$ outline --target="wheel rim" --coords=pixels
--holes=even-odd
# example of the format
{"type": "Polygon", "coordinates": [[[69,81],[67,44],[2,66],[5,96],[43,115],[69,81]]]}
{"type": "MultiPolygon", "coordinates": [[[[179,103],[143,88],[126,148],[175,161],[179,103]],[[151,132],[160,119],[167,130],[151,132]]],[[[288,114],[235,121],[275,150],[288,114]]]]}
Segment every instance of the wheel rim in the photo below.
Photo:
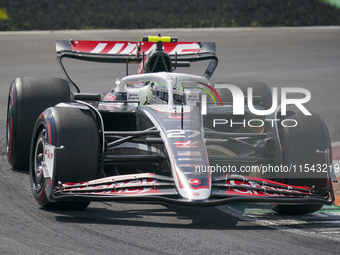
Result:
{"type": "Polygon", "coordinates": [[[33,192],[37,194],[38,193],[40,193],[44,186],[43,164],[44,160],[44,150],[46,138],[47,133],[45,128],[43,128],[39,134],[39,135],[35,144],[34,151],[34,156],[32,164],[33,164],[33,168],[31,173],[32,177],[32,184],[33,192]]]}

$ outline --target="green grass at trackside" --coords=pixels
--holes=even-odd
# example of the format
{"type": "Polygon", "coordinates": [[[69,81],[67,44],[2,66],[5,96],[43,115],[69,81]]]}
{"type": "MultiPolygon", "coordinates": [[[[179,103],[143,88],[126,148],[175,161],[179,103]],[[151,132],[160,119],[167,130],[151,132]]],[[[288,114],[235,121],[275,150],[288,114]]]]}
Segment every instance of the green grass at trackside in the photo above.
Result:
{"type": "Polygon", "coordinates": [[[9,20],[9,19],[6,9],[2,8],[0,8],[0,21],[5,21],[9,20]]]}
{"type": "MultiPolygon", "coordinates": [[[[274,211],[272,211],[269,205],[265,204],[236,204],[231,206],[238,210],[242,211],[244,213],[257,213],[255,214],[262,213],[274,213],[274,211]]],[[[330,206],[326,206],[326,205],[318,212],[327,213],[340,213],[340,207],[335,205],[330,206]]]]}
{"type": "Polygon", "coordinates": [[[323,206],[323,208],[319,211],[322,212],[338,212],[336,213],[340,212],[340,207],[336,205],[331,205],[333,206],[323,206]]]}
{"type": "Polygon", "coordinates": [[[338,7],[336,8],[340,8],[340,0],[320,0],[323,2],[329,3],[329,4],[338,7]]]}

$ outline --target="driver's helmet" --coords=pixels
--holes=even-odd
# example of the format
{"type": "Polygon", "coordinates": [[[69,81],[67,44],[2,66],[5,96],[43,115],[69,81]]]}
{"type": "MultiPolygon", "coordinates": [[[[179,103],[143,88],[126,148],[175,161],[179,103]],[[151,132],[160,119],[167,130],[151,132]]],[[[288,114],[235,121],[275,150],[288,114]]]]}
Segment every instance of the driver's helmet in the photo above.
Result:
{"type": "MultiPolygon", "coordinates": [[[[168,90],[165,85],[155,82],[151,82],[149,88],[148,87],[147,99],[147,103],[150,104],[167,104],[168,102],[168,90]]],[[[173,88],[173,100],[174,104],[180,104],[185,103],[185,98],[183,86],[182,87],[181,83],[177,83],[173,88]]]]}

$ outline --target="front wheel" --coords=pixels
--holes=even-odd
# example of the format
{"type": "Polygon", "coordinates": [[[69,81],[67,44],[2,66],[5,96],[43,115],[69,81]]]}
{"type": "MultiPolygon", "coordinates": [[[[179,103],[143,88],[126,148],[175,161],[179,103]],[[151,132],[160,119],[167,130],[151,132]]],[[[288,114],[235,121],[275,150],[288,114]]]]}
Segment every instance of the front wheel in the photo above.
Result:
{"type": "MultiPolygon", "coordinates": [[[[306,116],[299,111],[291,108],[287,112],[287,116],[281,116],[281,122],[287,119],[287,123],[292,120],[295,120],[297,124],[295,127],[287,127],[281,126],[279,129],[279,133],[281,137],[281,145],[283,152],[283,164],[287,166],[306,167],[306,170],[293,172],[285,173],[281,181],[287,184],[298,186],[314,187],[316,194],[324,197],[328,195],[329,191],[332,187],[328,187],[330,182],[327,172],[319,171],[313,171],[312,169],[319,166],[328,166],[332,163],[331,144],[330,139],[326,125],[319,115],[315,114],[311,116],[306,116]]],[[[323,205],[319,204],[284,205],[276,204],[271,206],[274,211],[285,214],[297,214],[312,213],[321,209],[323,205]]]]}
{"type": "Polygon", "coordinates": [[[53,107],[48,109],[39,117],[34,130],[31,146],[30,161],[30,174],[32,193],[39,205],[47,209],[58,210],[79,210],[84,209],[91,203],[87,201],[70,201],[52,202],[48,200],[45,190],[45,180],[42,167],[44,159],[47,155],[44,145],[49,144],[61,149],[55,151],[52,184],[55,187],[59,181],[63,183],[68,182],[82,182],[92,180],[98,178],[99,174],[99,138],[97,124],[92,114],[87,111],[72,107],[53,107]]]}

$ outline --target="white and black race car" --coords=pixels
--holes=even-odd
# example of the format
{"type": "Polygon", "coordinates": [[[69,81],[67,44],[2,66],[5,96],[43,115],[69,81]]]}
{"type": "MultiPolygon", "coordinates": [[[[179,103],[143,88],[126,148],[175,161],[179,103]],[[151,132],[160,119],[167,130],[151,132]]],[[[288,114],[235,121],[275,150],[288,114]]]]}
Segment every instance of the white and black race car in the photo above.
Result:
{"type": "Polygon", "coordinates": [[[133,201],[166,203],[185,206],[213,206],[231,203],[269,203],[276,212],[298,214],[318,211],[323,205],[330,205],[335,201],[332,187],[331,146],[327,128],[318,114],[307,115],[302,105],[278,107],[275,95],[264,82],[251,82],[240,84],[220,83],[210,85],[209,80],[217,65],[215,43],[187,42],[178,42],[176,37],[142,37],[141,42],[119,41],[57,41],[56,45],[59,61],[68,79],[54,78],[18,77],[12,83],[9,90],[7,120],[7,145],[8,161],[14,169],[29,169],[33,196],[41,206],[50,209],[84,209],[93,201],[133,201]],[[88,61],[126,64],[127,70],[130,63],[139,63],[138,74],[126,76],[116,82],[116,87],[104,94],[81,93],[79,88],[68,75],[62,61],[65,57],[88,61]],[[173,71],[178,67],[184,67],[201,60],[209,60],[208,66],[202,77],[173,71]]]}

